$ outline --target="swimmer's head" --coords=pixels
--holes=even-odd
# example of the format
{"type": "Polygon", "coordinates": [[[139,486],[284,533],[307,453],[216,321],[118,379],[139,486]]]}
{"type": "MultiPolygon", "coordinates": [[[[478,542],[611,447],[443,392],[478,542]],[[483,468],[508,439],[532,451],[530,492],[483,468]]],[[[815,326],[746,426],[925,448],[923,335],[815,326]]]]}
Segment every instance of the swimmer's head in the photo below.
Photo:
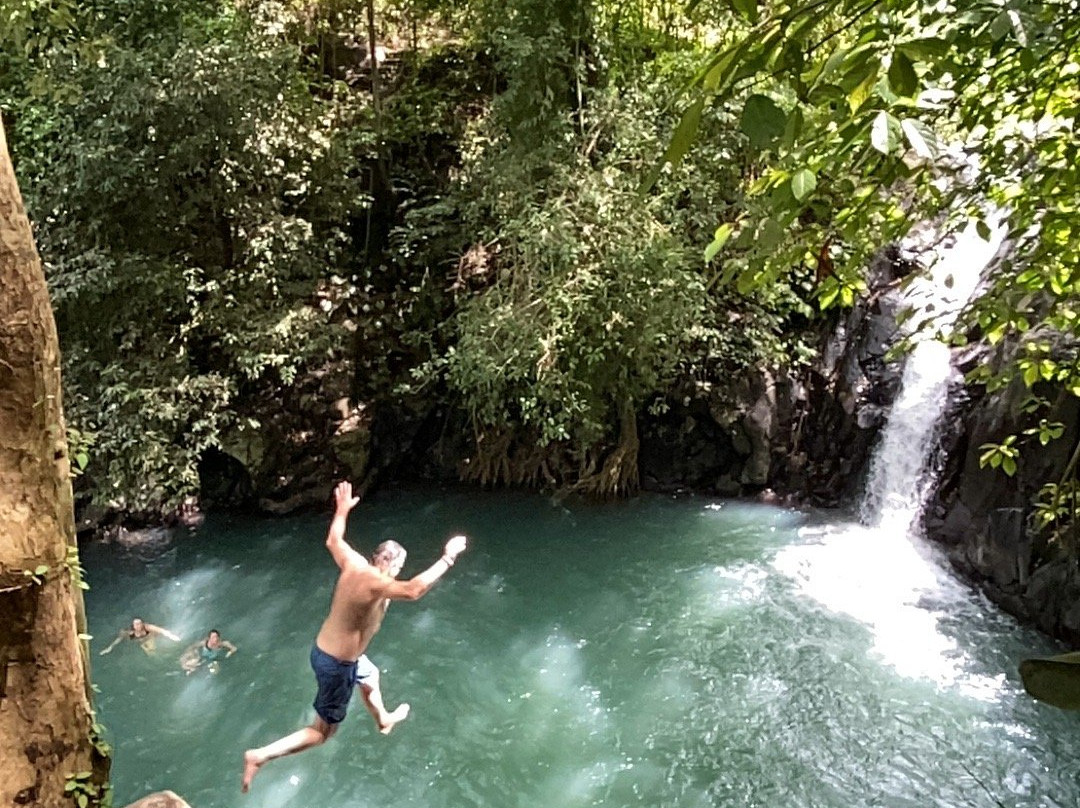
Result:
{"type": "Polygon", "coordinates": [[[407,554],[404,548],[397,542],[393,540],[387,540],[378,545],[372,555],[372,563],[379,569],[392,577],[396,577],[402,570],[407,554]]]}
{"type": "Polygon", "coordinates": [[[218,646],[220,643],[220,634],[218,630],[212,629],[208,634],[206,642],[207,647],[213,648],[218,646]]]}
{"type": "Polygon", "coordinates": [[[133,618],[131,625],[134,632],[140,634],[144,631],[145,627],[144,621],[140,618],[136,617],[137,618],[133,618]]]}

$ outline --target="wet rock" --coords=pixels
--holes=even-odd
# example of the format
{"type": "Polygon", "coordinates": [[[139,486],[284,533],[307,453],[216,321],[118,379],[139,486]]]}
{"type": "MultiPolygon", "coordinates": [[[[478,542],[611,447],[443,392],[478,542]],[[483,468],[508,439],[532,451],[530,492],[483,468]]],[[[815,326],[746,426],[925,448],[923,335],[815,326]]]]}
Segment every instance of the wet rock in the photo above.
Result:
{"type": "Polygon", "coordinates": [[[1033,499],[1044,481],[1060,479],[1080,435],[1080,403],[1074,397],[1043,388],[1039,394],[1054,403],[1050,412],[1037,415],[1065,425],[1065,435],[1044,446],[1033,443],[1022,451],[1021,472],[1011,477],[999,469],[983,468],[980,462],[984,443],[1001,443],[1009,434],[1020,434],[1032,425],[1020,405],[1031,393],[1020,381],[993,395],[976,395],[957,401],[946,428],[948,459],[927,510],[932,515],[923,521],[929,539],[945,545],[955,568],[1008,612],[1039,627],[1051,635],[1070,642],[1080,642],[1080,586],[1075,559],[1036,525],[1031,512],[1033,499]]]}
{"type": "Polygon", "coordinates": [[[166,790],[149,795],[127,806],[127,808],[192,808],[188,803],[172,791],[166,790]]]}
{"type": "Polygon", "coordinates": [[[122,526],[118,526],[110,534],[109,539],[127,549],[147,549],[162,548],[168,546],[173,538],[173,531],[167,527],[154,527],[138,529],[128,529],[122,526]]]}

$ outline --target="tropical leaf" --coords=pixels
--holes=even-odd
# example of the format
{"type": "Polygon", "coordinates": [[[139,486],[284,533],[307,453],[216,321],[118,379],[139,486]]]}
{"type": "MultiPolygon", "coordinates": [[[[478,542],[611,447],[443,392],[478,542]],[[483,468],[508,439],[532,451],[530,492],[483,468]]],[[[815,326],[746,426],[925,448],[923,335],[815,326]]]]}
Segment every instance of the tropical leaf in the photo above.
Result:
{"type": "Polygon", "coordinates": [[[791,179],[791,186],[793,194],[798,201],[804,201],[815,189],[817,185],[817,180],[815,174],[809,169],[803,168],[796,172],[791,179]]]}
{"type": "Polygon", "coordinates": [[[740,128],[748,137],[752,146],[756,148],[766,148],[783,135],[787,124],[787,116],[781,108],[769,97],[760,94],[756,94],[749,97],[745,104],[740,124],[740,128]]]}
{"type": "Polygon", "coordinates": [[[924,159],[935,160],[941,150],[936,136],[926,123],[913,119],[904,119],[900,125],[903,133],[908,143],[917,156],[924,159]]]}
{"type": "Polygon", "coordinates": [[[900,140],[900,122],[891,114],[883,110],[876,115],[871,128],[871,144],[875,149],[884,154],[890,154],[896,150],[900,140]]]}
{"type": "Polygon", "coordinates": [[[711,261],[720,251],[733,233],[734,227],[733,223],[724,223],[715,232],[713,241],[706,247],[704,257],[706,262],[711,261]]]}
{"type": "Polygon", "coordinates": [[[893,55],[891,64],[888,71],[888,77],[890,86],[897,95],[906,96],[914,96],[918,86],[918,79],[912,62],[903,50],[897,50],[893,55]]]}

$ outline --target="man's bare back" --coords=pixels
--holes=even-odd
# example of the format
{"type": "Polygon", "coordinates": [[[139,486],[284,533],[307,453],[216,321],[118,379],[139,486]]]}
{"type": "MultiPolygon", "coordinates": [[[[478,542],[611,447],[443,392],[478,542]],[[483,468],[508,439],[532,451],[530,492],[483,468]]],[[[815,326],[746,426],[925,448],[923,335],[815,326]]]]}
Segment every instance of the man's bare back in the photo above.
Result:
{"type": "Polygon", "coordinates": [[[329,613],[320,630],[316,640],[317,645],[329,654],[343,660],[356,659],[365,652],[369,643],[379,629],[390,602],[384,592],[386,582],[393,580],[369,563],[362,567],[348,567],[341,572],[334,590],[329,613]]]}

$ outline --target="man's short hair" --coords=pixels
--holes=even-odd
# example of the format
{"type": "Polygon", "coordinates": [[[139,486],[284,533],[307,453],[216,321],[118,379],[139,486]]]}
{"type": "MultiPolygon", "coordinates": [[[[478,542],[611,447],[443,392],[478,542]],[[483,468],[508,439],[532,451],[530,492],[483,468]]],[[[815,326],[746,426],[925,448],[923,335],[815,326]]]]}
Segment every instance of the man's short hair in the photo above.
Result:
{"type": "Polygon", "coordinates": [[[390,539],[383,542],[378,545],[373,552],[372,557],[372,561],[376,563],[382,560],[392,562],[407,552],[401,544],[394,540],[390,539]]]}

